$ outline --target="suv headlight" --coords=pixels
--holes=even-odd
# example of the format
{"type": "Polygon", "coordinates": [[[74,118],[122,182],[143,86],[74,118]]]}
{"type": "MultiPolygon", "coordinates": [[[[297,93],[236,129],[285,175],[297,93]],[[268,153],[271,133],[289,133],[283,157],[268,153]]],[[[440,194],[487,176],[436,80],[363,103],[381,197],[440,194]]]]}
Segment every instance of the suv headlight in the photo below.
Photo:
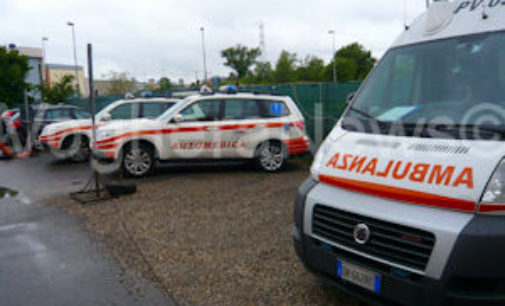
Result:
{"type": "Polygon", "coordinates": [[[500,163],[493,174],[484,191],[479,207],[479,213],[498,213],[505,214],[505,159],[500,162],[500,163]]]}

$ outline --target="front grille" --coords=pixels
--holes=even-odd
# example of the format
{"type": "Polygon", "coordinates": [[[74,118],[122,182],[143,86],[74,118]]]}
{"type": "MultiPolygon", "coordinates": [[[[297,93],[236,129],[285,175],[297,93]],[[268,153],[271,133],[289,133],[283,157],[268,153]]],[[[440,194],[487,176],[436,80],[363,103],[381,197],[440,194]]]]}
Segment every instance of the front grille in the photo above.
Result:
{"type": "Polygon", "coordinates": [[[313,234],[357,251],[401,265],[419,270],[424,270],[427,264],[434,246],[435,240],[435,236],[431,233],[421,230],[375,219],[318,204],[314,207],[312,221],[312,230],[313,234]],[[371,234],[369,240],[363,245],[356,243],[353,236],[354,227],[361,223],[366,224],[370,230],[371,234]]]}

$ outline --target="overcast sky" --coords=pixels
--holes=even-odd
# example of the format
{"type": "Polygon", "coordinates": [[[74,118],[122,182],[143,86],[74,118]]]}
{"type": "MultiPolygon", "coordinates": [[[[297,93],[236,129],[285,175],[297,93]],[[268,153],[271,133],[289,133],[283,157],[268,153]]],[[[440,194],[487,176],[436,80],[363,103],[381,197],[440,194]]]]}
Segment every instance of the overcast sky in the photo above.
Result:
{"type": "MultiPolygon", "coordinates": [[[[331,57],[332,40],[327,30],[336,29],[336,48],[357,41],[373,52],[374,56],[380,57],[403,29],[405,5],[403,0],[237,0],[215,0],[211,1],[181,0],[82,0],[0,0],[0,44],[15,43],[19,46],[41,47],[41,37],[47,36],[47,63],[73,64],[71,28],[65,24],[69,19],[75,23],[79,64],[86,64],[86,43],[92,43],[94,50],[95,78],[100,78],[109,71],[126,71],[138,79],[158,78],[164,74],[174,81],[182,77],[187,82],[195,80],[195,70],[202,77],[201,25],[205,28],[205,37],[209,75],[227,75],[231,70],[223,65],[220,50],[238,43],[253,47],[259,46],[259,26],[262,22],[265,27],[266,58],[274,64],[283,49],[297,53],[300,59],[309,54],[319,56],[328,62],[331,57]]],[[[424,10],[425,0],[406,0],[407,22],[411,21],[424,10]]]]}

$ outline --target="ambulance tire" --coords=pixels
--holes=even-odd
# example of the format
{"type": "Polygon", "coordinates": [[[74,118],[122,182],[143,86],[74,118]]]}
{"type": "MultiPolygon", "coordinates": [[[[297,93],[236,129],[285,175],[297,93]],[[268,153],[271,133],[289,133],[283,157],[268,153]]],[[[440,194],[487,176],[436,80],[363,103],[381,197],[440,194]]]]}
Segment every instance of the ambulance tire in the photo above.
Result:
{"type": "Polygon", "coordinates": [[[91,153],[89,146],[89,141],[87,137],[82,135],[77,135],[73,136],[70,136],[64,139],[62,146],[62,149],[70,151],[69,159],[73,162],[77,163],[81,163],[89,160],[91,153]]]}
{"type": "Polygon", "coordinates": [[[255,163],[258,168],[266,172],[272,173],[280,171],[284,167],[287,157],[287,151],[280,141],[274,141],[270,140],[262,143],[257,148],[255,156],[255,163]]]}
{"type": "Polygon", "coordinates": [[[155,160],[154,148],[148,144],[140,142],[141,143],[132,143],[125,145],[123,150],[122,155],[121,169],[124,176],[138,178],[147,176],[153,173],[155,166],[156,161],[155,160]]]}

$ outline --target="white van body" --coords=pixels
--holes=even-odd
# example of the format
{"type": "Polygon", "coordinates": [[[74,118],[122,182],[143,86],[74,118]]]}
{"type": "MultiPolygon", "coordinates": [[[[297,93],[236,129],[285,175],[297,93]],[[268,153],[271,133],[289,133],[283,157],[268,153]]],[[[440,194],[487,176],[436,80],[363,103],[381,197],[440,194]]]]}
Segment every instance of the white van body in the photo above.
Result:
{"type": "Polygon", "coordinates": [[[154,170],[156,161],[247,159],[257,160],[262,169],[271,172],[278,171],[289,156],[302,154],[308,151],[310,143],[305,133],[305,121],[300,111],[291,98],[284,96],[244,93],[237,94],[224,94],[194,95],[182,100],[164,114],[155,120],[144,119],[112,123],[98,129],[95,155],[100,159],[111,162],[116,161],[128,176],[144,176],[154,170]]]}
{"type": "Polygon", "coordinates": [[[297,253],[308,269],[332,281],[336,286],[361,298],[375,303],[416,305],[505,304],[505,220],[501,215],[505,214],[505,45],[505,1],[494,0],[437,1],[407,29],[401,35],[381,60],[353,98],[345,113],[320,148],[311,167],[311,176],[301,187],[295,205],[295,224],[293,236],[297,253]]]}

